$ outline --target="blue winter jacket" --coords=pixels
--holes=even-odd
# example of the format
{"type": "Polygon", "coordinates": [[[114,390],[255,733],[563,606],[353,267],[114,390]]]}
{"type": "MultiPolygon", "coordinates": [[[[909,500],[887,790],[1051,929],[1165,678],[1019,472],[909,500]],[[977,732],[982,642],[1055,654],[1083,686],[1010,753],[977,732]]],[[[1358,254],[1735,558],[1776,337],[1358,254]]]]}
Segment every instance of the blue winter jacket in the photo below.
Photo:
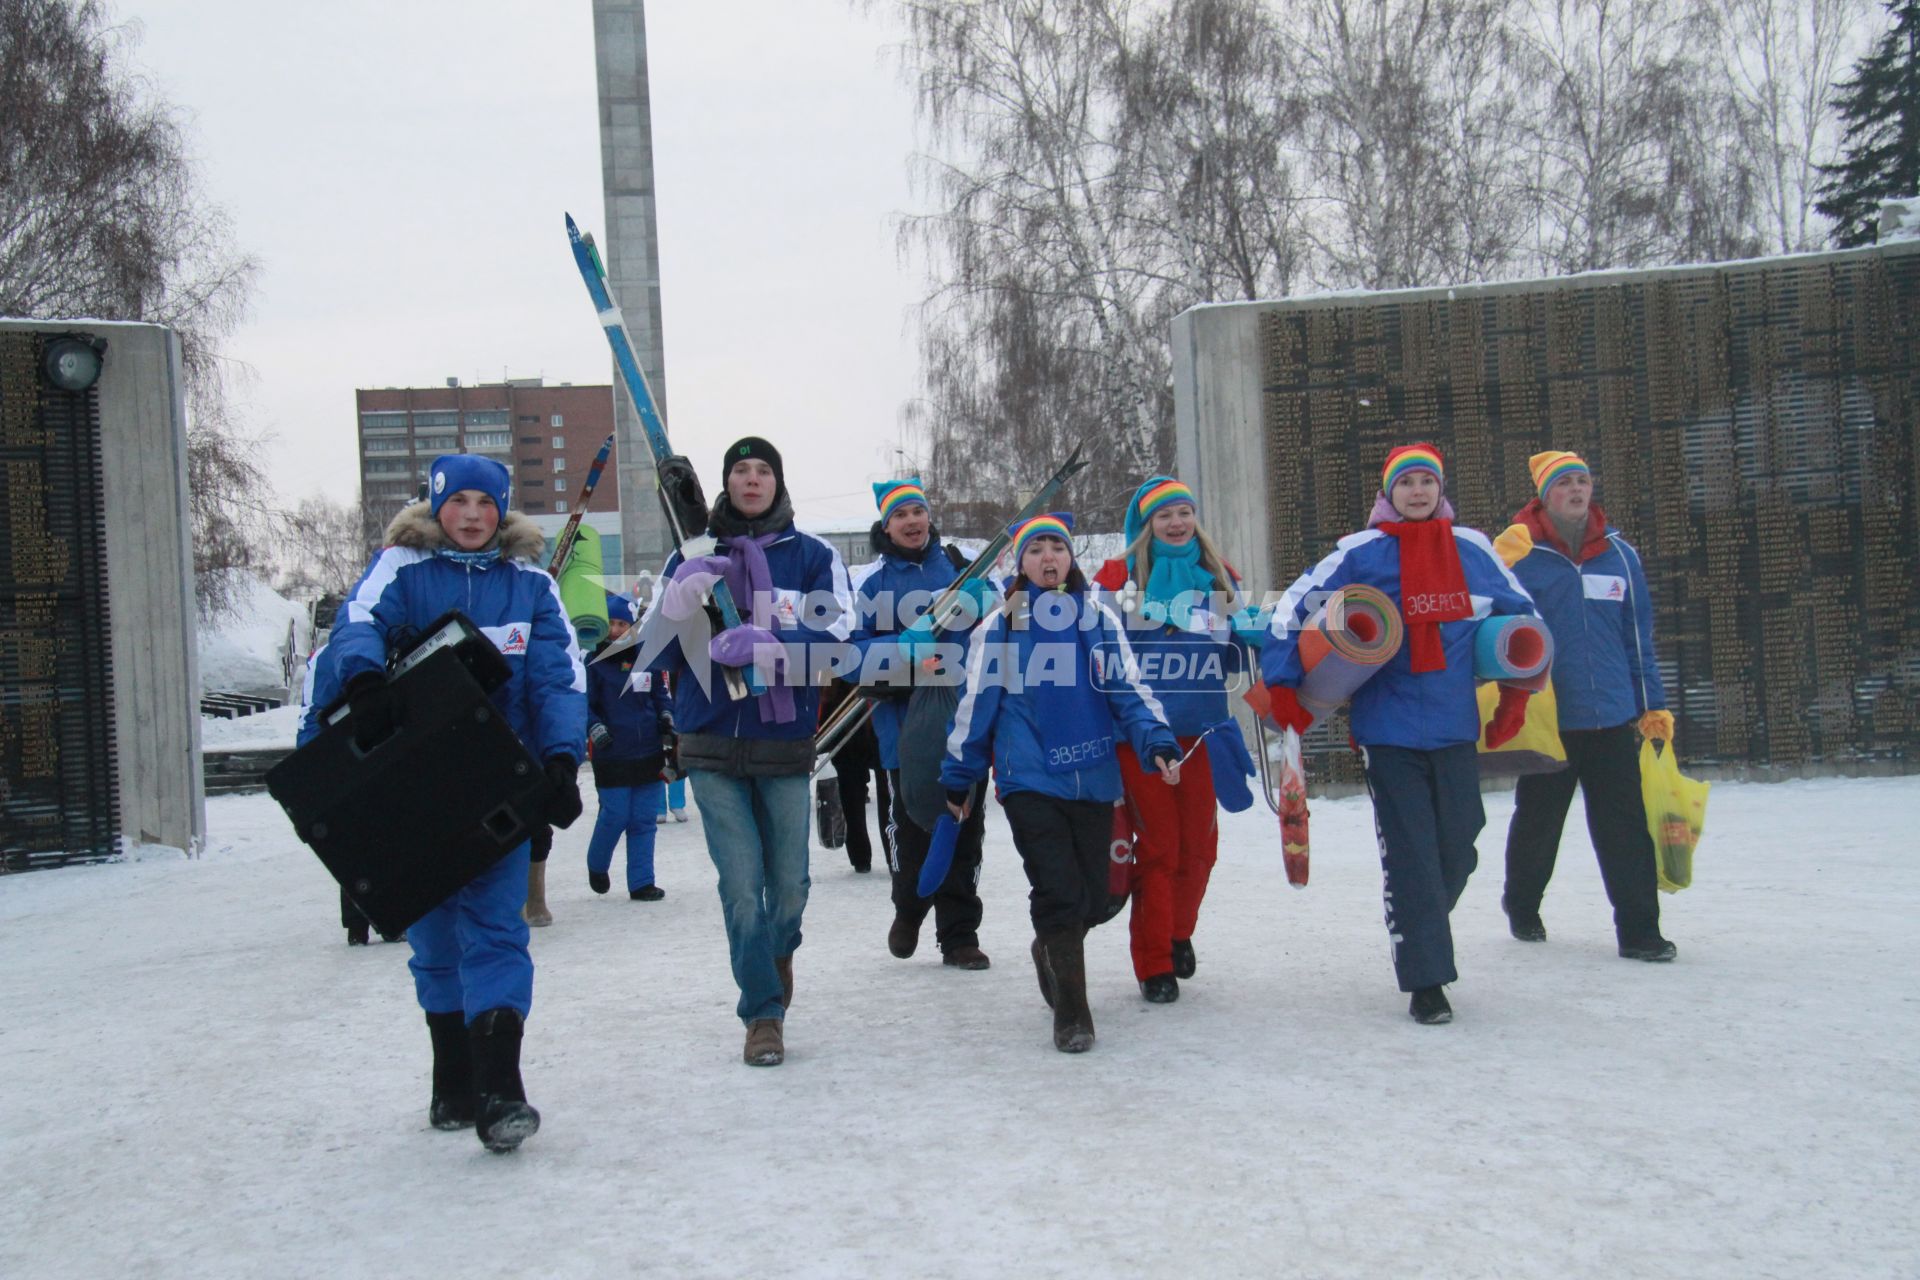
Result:
{"type": "MultiPolygon", "coordinates": [[[[1092,625],[1053,631],[1036,624],[1014,627],[1005,602],[988,615],[969,640],[965,689],[954,716],[941,771],[942,787],[955,791],[971,788],[992,766],[999,795],[1027,791],[1063,799],[1112,803],[1122,795],[1122,779],[1111,750],[1081,766],[1050,772],[1034,694],[1008,687],[1036,673],[1035,647],[1073,643],[1072,667],[1078,679],[1088,681],[1097,661],[1104,676],[1098,686],[1105,694],[1080,707],[1085,722],[1047,727],[1054,742],[1124,738],[1144,761],[1155,748],[1179,750],[1156,695],[1139,680],[1125,629],[1110,608],[1089,594],[1076,597],[1080,609],[1091,610],[1092,625]]],[[[1035,598],[1032,587],[1018,592],[1015,604],[1035,598]]]]}
{"type": "MultiPolygon", "coordinates": [[[[1350,712],[1353,739],[1362,746],[1387,745],[1426,750],[1477,741],[1480,732],[1474,673],[1474,636],[1480,620],[1493,615],[1538,616],[1530,598],[1481,532],[1456,526],[1453,530],[1474,617],[1440,624],[1446,668],[1416,675],[1411,668],[1410,646],[1406,644],[1352,697],[1350,712]]],[[[1365,584],[1382,590],[1398,608],[1400,601],[1400,552],[1398,540],[1374,528],[1341,538],[1333,551],[1292,585],[1275,608],[1271,627],[1261,652],[1261,675],[1268,686],[1298,687],[1304,675],[1298,648],[1303,626],[1331,592],[1349,584],[1365,584]]]]}
{"type": "Polygon", "coordinates": [[[339,687],[343,688],[364,672],[385,671],[389,647],[409,630],[421,632],[449,610],[459,609],[491,640],[507,661],[511,677],[491,695],[522,742],[538,757],[584,759],[586,668],[554,580],[533,560],[544,548],[544,537],[528,517],[512,511],[501,518],[498,555],[487,559],[457,552],[424,501],[402,510],[388,530],[388,541],[342,607],[325,651],[337,654],[339,687]]]}
{"type": "MultiPolygon", "coordinates": [[[[1250,665],[1246,646],[1235,639],[1228,618],[1194,616],[1191,629],[1183,630],[1171,624],[1150,622],[1136,609],[1125,614],[1128,639],[1140,664],[1141,680],[1153,690],[1175,735],[1185,738],[1199,735],[1206,727],[1229,717],[1228,690],[1245,687],[1250,665]]],[[[1117,558],[1104,564],[1094,580],[1105,593],[1126,591],[1129,581],[1126,561],[1117,558]]],[[[1230,613],[1243,605],[1237,584],[1230,613]]]]}
{"type": "Polygon", "coordinates": [[[1512,572],[1532,597],[1553,636],[1555,645],[1552,679],[1560,728],[1574,730],[1609,728],[1633,721],[1647,710],[1666,708],[1666,696],[1653,645],[1652,610],[1640,557],[1616,528],[1597,518],[1577,561],[1547,529],[1544,513],[1528,519],[1538,506],[1537,500],[1516,517],[1534,536],[1533,550],[1514,564],[1512,572]]]}
{"type": "MultiPolygon", "coordinates": [[[[899,634],[928,611],[936,597],[960,575],[936,534],[924,559],[919,563],[880,549],[881,542],[875,537],[876,555],[872,561],[853,570],[852,579],[858,622],[851,639],[863,651],[862,675],[881,673],[891,678],[904,678],[908,672],[896,642],[899,634]]],[[[871,719],[883,769],[898,769],[898,738],[908,705],[904,699],[877,698],[871,719]]],[[[954,653],[962,653],[970,627],[943,635],[942,643],[955,645],[954,653]]]]}
{"type": "MultiPolygon", "coordinates": [[[[819,688],[808,676],[808,662],[818,671],[833,650],[848,643],[855,618],[848,574],[837,552],[828,543],[790,527],[765,550],[775,600],[775,632],[788,648],[788,680],[792,681],[796,718],[784,724],[761,718],[758,698],[730,699],[719,668],[706,653],[686,655],[677,637],[668,642],[655,666],[672,672],[674,720],[678,733],[783,740],[811,739],[817,729],[819,688]]],[[[662,569],[662,578],[668,581],[683,559],[677,550],[662,569]]],[[[743,614],[752,608],[751,601],[738,601],[743,614]]],[[[728,540],[717,540],[723,553],[728,540]]]]}
{"type": "Polygon", "coordinates": [[[612,659],[589,665],[587,690],[589,725],[605,725],[610,736],[604,745],[594,749],[593,758],[596,765],[606,761],[636,761],[663,753],[660,719],[671,713],[672,706],[661,672],[636,667],[636,651],[630,649],[612,659]]]}

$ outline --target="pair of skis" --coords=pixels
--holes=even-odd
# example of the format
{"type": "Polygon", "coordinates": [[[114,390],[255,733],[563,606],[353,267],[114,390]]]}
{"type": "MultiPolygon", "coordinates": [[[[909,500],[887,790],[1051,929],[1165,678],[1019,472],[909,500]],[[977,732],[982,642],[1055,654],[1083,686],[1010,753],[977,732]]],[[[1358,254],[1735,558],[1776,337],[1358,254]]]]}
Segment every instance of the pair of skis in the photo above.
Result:
{"type": "MultiPolygon", "coordinates": [[[[590,234],[582,234],[569,213],[566,225],[574,259],[598,314],[604,332],[639,417],[657,469],[676,459],[651,389],[636,356],[619,308],[610,295],[606,272],[590,234]]],[[[730,696],[736,699],[766,691],[753,669],[722,668],[730,696]]],[[[688,531],[674,502],[663,493],[661,498],[674,548],[685,559],[690,553],[687,546],[695,541],[688,531]]],[[[723,578],[712,585],[711,596],[724,628],[740,626],[741,614],[723,578]]],[[[622,649],[638,642],[637,630],[629,643],[617,646],[622,649]]],[[[618,652],[615,646],[608,646],[602,657],[618,652]]]]}
{"type": "MultiPolygon", "coordinates": [[[[963,585],[985,576],[1012,541],[1012,529],[1049,510],[1068,480],[1091,463],[1080,459],[1083,446],[1077,444],[1068,458],[1027,502],[1020,511],[931,605],[929,613],[935,619],[934,632],[935,639],[955,622],[962,612],[960,601],[963,585]]],[[[871,718],[875,703],[871,696],[859,696],[846,700],[820,729],[815,741],[816,761],[813,772],[817,775],[831,759],[871,718]]]]}

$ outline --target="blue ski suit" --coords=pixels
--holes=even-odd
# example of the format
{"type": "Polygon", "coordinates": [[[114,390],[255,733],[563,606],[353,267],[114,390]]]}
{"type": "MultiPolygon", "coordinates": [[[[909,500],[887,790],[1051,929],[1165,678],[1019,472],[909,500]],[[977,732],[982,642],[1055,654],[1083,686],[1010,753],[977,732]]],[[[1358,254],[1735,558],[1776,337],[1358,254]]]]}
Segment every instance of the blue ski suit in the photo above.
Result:
{"type": "MultiPolygon", "coordinates": [[[[422,630],[449,610],[458,608],[495,644],[507,661],[511,676],[491,697],[524,743],[541,760],[583,757],[586,720],[586,678],[581,653],[553,579],[534,562],[546,540],[530,519],[513,511],[502,515],[496,552],[459,553],[423,501],[403,510],[388,529],[388,545],[379,553],[346,602],[326,650],[335,654],[342,689],[364,672],[384,671],[389,647],[409,629],[422,630]]],[[[523,844],[408,928],[418,1002],[428,1014],[463,1010],[469,1022],[488,1009],[509,1006],[525,1018],[531,1008],[533,975],[528,928],[520,913],[526,897],[530,846],[523,844]]]]}

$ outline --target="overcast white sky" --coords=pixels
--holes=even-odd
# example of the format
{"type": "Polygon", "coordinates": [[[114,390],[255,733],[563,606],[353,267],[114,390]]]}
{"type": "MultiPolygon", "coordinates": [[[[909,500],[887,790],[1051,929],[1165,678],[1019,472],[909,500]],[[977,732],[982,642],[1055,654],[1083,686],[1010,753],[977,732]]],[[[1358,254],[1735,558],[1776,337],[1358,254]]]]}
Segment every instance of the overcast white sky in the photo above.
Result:
{"type": "MultiPolygon", "coordinates": [[[[580,383],[610,381],[610,357],[565,242],[563,210],[592,230],[604,224],[590,2],[583,0],[344,0],[285,6],[250,0],[116,0],[118,17],[140,26],[132,62],[191,120],[208,191],[232,215],[237,241],[264,265],[252,314],[228,348],[252,375],[244,392],[282,497],[357,495],[353,388],[533,376],[580,383]]],[[[912,204],[905,173],[915,141],[911,103],[885,50],[898,36],[842,0],[659,0],[647,5],[671,436],[713,487],[721,448],[739,434],[762,433],[779,445],[803,524],[859,519],[874,511],[866,482],[892,471],[901,405],[917,391],[910,311],[922,292],[919,270],[896,255],[892,219],[912,204]]]]}

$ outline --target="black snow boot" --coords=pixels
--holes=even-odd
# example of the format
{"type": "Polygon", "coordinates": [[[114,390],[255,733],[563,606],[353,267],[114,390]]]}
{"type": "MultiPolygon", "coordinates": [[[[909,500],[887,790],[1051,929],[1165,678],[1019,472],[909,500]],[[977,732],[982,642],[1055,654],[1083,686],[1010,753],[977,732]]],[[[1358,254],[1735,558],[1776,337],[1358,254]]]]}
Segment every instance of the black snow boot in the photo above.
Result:
{"type": "Polygon", "coordinates": [[[1649,940],[1631,943],[1620,942],[1617,953],[1622,958],[1658,963],[1672,962],[1677,956],[1676,944],[1657,936],[1649,940]]]}
{"type": "Polygon", "coordinates": [[[448,1131],[471,1127],[475,1122],[474,1077],[469,1038],[463,1010],[425,1014],[433,1051],[432,1090],[429,1113],[430,1122],[434,1128],[448,1131]]]}
{"type": "Polygon", "coordinates": [[[370,946],[370,926],[364,919],[347,927],[347,942],[349,946],[370,946]]]}
{"type": "Polygon", "coordinates": [[[1173,972],[1151,976],[1139,984],[1143,996],[1149,1003],[1172,1003],[1179,999],[1179,986],[1177,977],[1173,972]]]}
{"type": "Polygon", "coordinates": [[[1417,1022],[1427,1025],[1437,1025],[1450,1023],[1452,1019],[1452,1010],[1441,986],[1437,985],[1416,990],[1411,995],[1409,1013],[1417,1022]]]}
{"type": "Polygon", "coordinates": [[[609,892],[611,887],[611,881],[609,873],[604,871],[595,871],[590,869],[588,873],[589,887],[596,894],[603,895],[609,892]]]}
{"type": "Polygon", "coordinates": [[[1172,939],[1172,948],[1173,972],[1178,979],[1190,979],[1194,977],[1198,965],[1193,945],[1190,939],[1172,939]]]}
{"type": "Polygon", "coordinates": [[[1053,979],[1048,963],[1044,939],[1036,937],[1030,948],[1041,995],[1048,1008],[1052,1009],[1055,1004],[1055,999],[1053,979]]]}
{"type": "Polygon", "coordinates": [[[1509,906],[1503,897],[1502,906],[1509,921],[1510,932],[1515,939],[1528,942],[1543,942],[1547,940],[1547,933],[1537,907],[1531,910],[1520,910],[1509,906]]]}
{"type": "Polygon", "coordinates": [[[1054,983],[1054,1042],[1057,1049],[1067,1053],[1083,1053],[1094,1046],[1095,1032],[1086,992],[1086,976],[1084,958],[1084,927],[1075,927],[1052,934],[1043,939],[1047,962],[1054,983]]]}
{"type": "Polygon", "coordinates": [[[485,1011],[468,1026],[474,1070],[477,1135],[488,1150],[498,1153],[512,1151],[539,1129],[540,1115],[526,1100],[518,1066],[524,1024],[517,1010],[502,1007],[485,1011]]]}

